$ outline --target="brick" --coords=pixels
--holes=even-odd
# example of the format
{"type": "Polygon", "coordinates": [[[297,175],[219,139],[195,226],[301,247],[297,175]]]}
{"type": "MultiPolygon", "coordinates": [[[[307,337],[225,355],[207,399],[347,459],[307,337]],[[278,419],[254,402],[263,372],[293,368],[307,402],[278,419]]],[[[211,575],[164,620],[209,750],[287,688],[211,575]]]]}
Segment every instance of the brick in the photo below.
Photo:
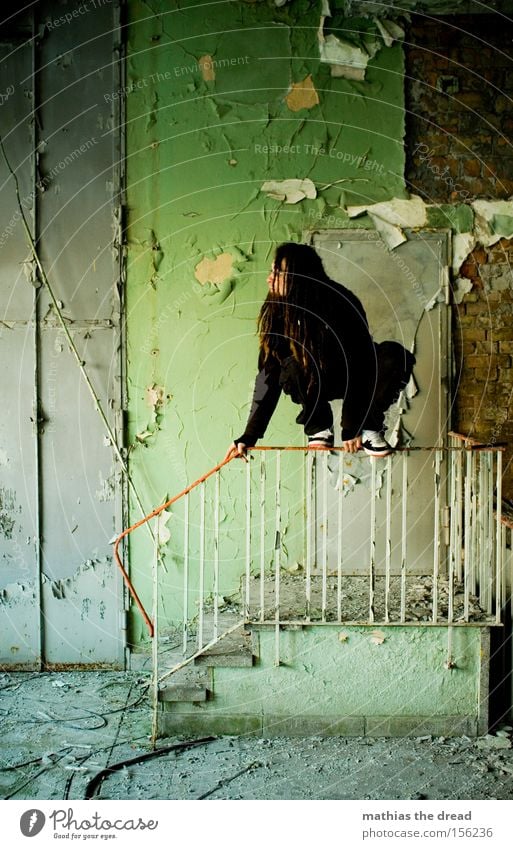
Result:
{"type": "Polygon", "coordinates": [[[470,159],[462,159],[463,170],[463,174],[469,176],[473,177],[477,177],[481,175],[481,164],[479,160],[474,158],[470,159]]]}
{"type": "Polygon", "coordinates": [[[487,262],[487,253],[485,249],[481,247],[478,247],[473,250],[471,254],[472,259],[476,262],[481,264],[487,262]]]}
{"type": "Polygon", "coordinates": [[[465,358],[465,366],[469,368],[482,369],[486,369],[490,366],[491,362],[491,357],[486,355],[471,355],[465,358]]]}
{"type": "MultiPolygon", "coordinates": [[[[499,353],[499,342],[492,342],[487,340],[487,341],[476,342],[475,344],[476,354],[486,354],[489,356],[493,353],[499,353]]],[[[509,353],[506,351],[502,351],[502,353],[509,353]]]]}
{"type": "Polygon", "coordinates": [[[465,342],[475,341],[473,342],[482,341],[486,339],[486,331],[483,329],[472,327],[473,328],[465,327],[463,331],[463,338],[465,342]]]}
{"type": "MultiPolygon", "coordinates": [[[[513,340],[503,340],[498,343],[498,346],[501,353],[513,354],[513,340]]],[[[513,383],[513,376],[512,381],[513,383]]]]}
{"type": "Polygon", "coordinates": [[[498,377],[498,370],[495,368],[487,369],[489,368],[475,368],[475,379],[479,382],[483,381],[487,383],[493,381],[497,381],[498,377]]]}
{"type": "Polygon", "coordinates": [[[513,329],[512,326],[495,329],[491,328],[487,331],[487,338],[491,341],[511,341],[513,338],[513,329]]]}
{"type": "Polygon", "coordinates": [[[482,315],[487,313],[487,310],[480,300],[476,302],[466,302],[466,315],[482,315]]]}

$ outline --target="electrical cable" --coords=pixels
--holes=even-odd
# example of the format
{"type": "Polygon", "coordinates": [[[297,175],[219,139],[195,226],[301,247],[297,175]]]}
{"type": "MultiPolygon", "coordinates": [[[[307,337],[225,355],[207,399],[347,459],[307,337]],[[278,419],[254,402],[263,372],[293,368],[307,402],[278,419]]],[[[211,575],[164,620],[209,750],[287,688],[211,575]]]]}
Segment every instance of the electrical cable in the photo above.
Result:
{"type": "Polygon", "coordinates": [[[210,736],[191,741],[186,741],[168,746],[112,765],[96,774],[87,784],[85,791],[84,800],[93,799],[100,788],[103,782],[109,775],[126,767],[153,759],[174,752],[181,751],[215,741],[219,738],[214,736],[210,736]]]}

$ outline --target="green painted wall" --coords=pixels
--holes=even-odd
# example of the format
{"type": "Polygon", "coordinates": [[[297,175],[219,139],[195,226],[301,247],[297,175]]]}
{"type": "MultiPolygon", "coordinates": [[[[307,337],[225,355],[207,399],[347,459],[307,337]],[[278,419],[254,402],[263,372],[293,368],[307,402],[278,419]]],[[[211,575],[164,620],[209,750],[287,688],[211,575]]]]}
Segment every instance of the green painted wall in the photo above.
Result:
{"type": "MultiPolygon", "coordinates": [[[[278,10],[272,2],[218,2],[202,4],[155,1],[129,3],[126,94],[127,124],[128,265],[127,269],[128,419],[129,460],[133,478],[148,511],[217,463],[246,420],[256,366],[256,315],[266,292],[266,278],[275,246],[285,240],[301,240],[303,232],[314,227],[366,226],[366,219],[348,223],[340,206],[404,196],[404,159],[403,58],[400,46],[382,47],[370,61],[364,82],[331,77],[329,66],[319,62],[320,1],[294,0],[278,10]],[[312,179],[318,196],[290,206],[260,191],[264,180],[312,179]],[[311,76],[320,103],[293,111],[285,99],[292,85],[311,76]],[[198,264],[228,253],[199,283],[198,264]],[[216,269],[227,263],[218,281],[216,269]]],[[[162,593],[164,621],[175,618],[183,564],[180,517],[171,520],[172,540],[166,547],[166,572],[162,593]]],[[[130,571],[145,603],[150,604],[151,543],[143,530],[130,543],[130,571]]],[[[292,403],[283,398],[265,439],[270,444],[303,444],[292,403]]],[[[222,589],[232,592],[238,583],[243,534],[237,527],[229,533],[223,565],[222,589]]],[[[244,470],[228,468],[224,474],[222,522],[237,522],[244,470]]],[[[335,13],[327,23],[338,36],[357,41],[376,37],[371,21],[343,19],[335,13]]],[[[289,556],[294,560],[294,546],[301,543],[299,499],[283,508],[290,513],[289,556]]],[[[145,634],[141,622],[134,614],[132,637],[137,642],[145,634]]],[[[297,495],[300,482],[291,475],[290,490],[297,495]]],[[[132,520],[140,517],[133,507],[132,520]]]]}
{"type": "Polygon", "coordinates": [[[258,655],[253,668],[214,668],[210,701],[196,706],[166,703],[162,719],[165,732],[198,732],[283,734],[317,733],[380,736],[408,734],[482,734],[487,722],[487,681],[484,682],[485,701],[480,697],[482,664],[488,662],[485,629],[467,627],[454,627],[452,653],[455,666],[447,670],[447,629],[436,627],[366,627],[329,625],[282,631],[280,638],[280,667],[275,666],[275,637],[272,627],[258,630],[254,651],[258,655]]]}

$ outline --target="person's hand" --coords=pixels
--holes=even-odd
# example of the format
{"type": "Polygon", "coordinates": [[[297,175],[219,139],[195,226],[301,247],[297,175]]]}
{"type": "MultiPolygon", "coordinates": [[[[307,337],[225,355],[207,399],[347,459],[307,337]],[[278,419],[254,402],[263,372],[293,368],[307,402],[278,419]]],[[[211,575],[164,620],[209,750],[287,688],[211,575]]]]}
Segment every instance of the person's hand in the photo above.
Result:
{"type": "Polygon", "coordinates": [[[362,446],[362,439],[361,435],[360,435],[352,439],[343,441],[342,445],[345,451],[349,453],[356,453],[362,446]]]}
{"type": "Polygon", "coordinates": [[[237,443],[233,442],[229,447],[224,458],[223,462],[224,462],[236,457],[241,457],[247,463],[247,446],[241,442],[237,443]]]}

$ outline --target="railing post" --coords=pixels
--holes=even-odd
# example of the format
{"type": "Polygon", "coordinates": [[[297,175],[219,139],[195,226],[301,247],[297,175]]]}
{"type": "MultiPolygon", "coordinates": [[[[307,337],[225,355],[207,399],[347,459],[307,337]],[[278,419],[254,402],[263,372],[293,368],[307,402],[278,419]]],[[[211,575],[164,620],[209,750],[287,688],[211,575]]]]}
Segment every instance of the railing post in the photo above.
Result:
{"type": "Polygon", "coordinates": [[[323,506],[322,529],[322,588],[321,617],[322,621],[326,622],[327,598],[327,585],[328,533],[328,467],[327,463],[328,457],[328,453],[326,450],[323,454],[323,498],[322,502],[323,506]]]}
{"type": "Polygon", "coordinates": [[[400,621],[404,623],[406,614],[406,568],[407,546],[407,513],[408,491],[408,477],[407,460],[408,452],[404,451],[402,455],[402,504],[401,527],[401,594],[400,609],[400,621]]]}
{"type": "Polygon", "coordinates": [[[262,451],[260,466],[260,579],[259,583],[260,601],[260,620],[263,624],[265,620],[265,532],[265,507],[266,485],[266,476],[265,455],[262,451]]]}
{"type": "Polygon", "coordinates": [[[251,489],[251,472],[252,464],[248,461],[246,464],[246,561],[245,584],[244,615],[245,621],[249,620],[250,606],[251,570],[251,542],[252,538],[251,533],[252,508],[251,489]]]}
{"type": "Polygon", "coordinates": [[[214,489],[214,577],[214,585],[213,589],[214,597],[214,607],[213,636],[216,640],[218,636],[219,612],[219,512],[220,490],[220,473],[215,474],[214,489]]]}
{"type": "Polygon", "coordinates": [[[188,617],[189,599],[188,595],[189,583],[189,499],[189,493],[186,493],[184,503],[184,563],[183,586],[183,641],[182,646],[184,655],[186,654],[188,641],[188,617]]]}
{"type": "Polygon", "coordinates": [[[306,455],[306,521],[307,525],[306,530],[306,561],[305,584],[305,618],[308,623],[311,618],[311,579],[313,556],[313,544],[312,533],[315,513],[314,496],[316,487],[314,484],[314,476],[316,467],[314,453],[309,450],[306,455]]]}
{"type": "Polygon", "coordinates": [[[496,614],[495,618],[498,625],[501,621],[502,599],[502,571],[503,567],[502,560],[501,530],[502,518],[502,453],[499,449],[496,453],[496,614]]]}
{"type": "Polygon", "coordinates": [[[472,471],[472,449],[466,448],[466,465],[464,487],[465,494],[464,499],[464,573],[463,577],[464,583],[464,621],[469,622],[469,597],[470,588],[471,550],[472,545],[471,536],[471,516],[472,510],[471,493],[472,471]]]}
{"type": "Polygon", "coordinates": [[[392,455],[387,456],[386,471],[386,509],[385,532],[385,622],[389,623],[390,580],[391,574],[391,550],[392,546],[391,533],[392,478],[392,455]]]}
{"type": "Polygon", "coordinates": [[[280,576],[281,532],[281,451],[278,450],[276,456],[276,479],[275,486],[276,508],[276,519],[274,557],[275,581],[275,665],[280,666],[280,576]]]}
{"type": "Polygon", "coordinates": [[[441,452],[436,449],[435,454],[434,481],[434,541],[433,564],[433,577],[432,600],[433,605],[432,618],[433,623],[436,624],[438,620],[438,601],[440,558],[440,496],[441,482],[440,478],[441,466],[441,452]]]}
{"type": "Polygon", "coordinates": [[[376,458],[370,457],[371,471],[371,493],[370,516],[370,544],[369,587],[369,622],[373,624],[375,613],[375,581],[376,559],[376,458]]]}
{"type": "Polygon", "coordinates": [[[198,647],[200,650],[203,646],[204,610],[204,589],[205,567],[205,481],[200,484],[200,540],[199,563],[199,599],[198,622],[198,647]]]}
{"type": "Polygon", "coordinates": [[[339,481],[337,521],[338,532],[337,543],[337,621],[341,623],[342,613],[342,573],[343,551],[343,509],[344,487],[344,451],[339,451],[339,481]]]}

